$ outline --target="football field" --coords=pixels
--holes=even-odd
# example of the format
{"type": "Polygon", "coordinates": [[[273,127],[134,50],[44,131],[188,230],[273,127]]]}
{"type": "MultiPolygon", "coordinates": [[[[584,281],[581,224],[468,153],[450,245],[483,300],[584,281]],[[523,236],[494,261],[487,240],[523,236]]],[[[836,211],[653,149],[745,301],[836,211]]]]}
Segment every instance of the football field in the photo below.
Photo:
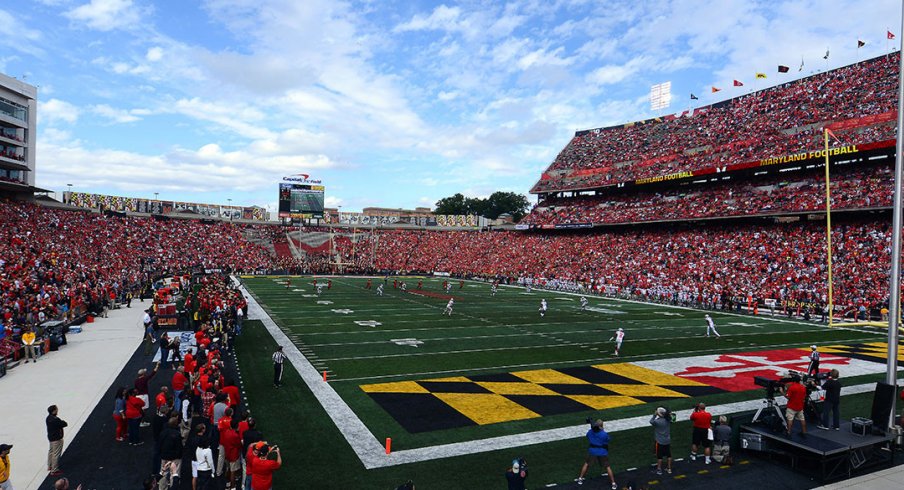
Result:
{"type": "MultiPolygon", "coordinates": [[[[277,341],[289,340],[309,365],[299,371],[318,402],[367,468],[401,465],[581,436],[585,417],[615,421],[650,414],[658,405],[681,411],[700,401],[712,406],[762,398],[763,392],[753,382],[754,375],[774,376],[789,369],[805,371],[811,343],[820,346],[823,370],[837,366],[848,385],[881,379],[885,371],[884,336],[879,332],[829,327],[779,316],[710,312],[721,337],[706,337],[705,311],[678,307],[588,296],[589,304],[582,309],[579,295],[501,286],[494,296],[488,283],[452,280],[450,292],[443,290],[443,278],[389,278],[380,297],[375,290],[384,280],[357,277],[243,277],[243,283],[273,322],[277,341]],[[393,459],[366,445],[354,445],[362,439],[384,443],[385,438],[392,438],[393,459]],[[611,339],[619,327],[626,333],[619,357],[614,355],[615,344],[611,339]],[[311,378],[327,373],[329,399],[311,378]],[[455,299],[452,315],[442,314],[450,298],[455,299]],[[549,306],[544,316],[538,311],[543,298],[549,306]],[[313,281],[322,286],[319,296],[313,281]]],[[[266,370],[266,351],[272,343],[257,350],[261,370],[266,370]]],[[[279,403],[249,398],[251,405],[279,403]]]]}

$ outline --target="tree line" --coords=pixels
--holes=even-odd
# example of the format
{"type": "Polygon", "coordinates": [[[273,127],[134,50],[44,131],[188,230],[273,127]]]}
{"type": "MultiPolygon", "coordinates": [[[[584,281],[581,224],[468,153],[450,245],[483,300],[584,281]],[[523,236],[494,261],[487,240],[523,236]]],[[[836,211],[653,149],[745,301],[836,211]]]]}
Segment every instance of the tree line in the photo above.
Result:
{"type": "Polygon", "coordinates": [[[467,215],[471,214],[485,217],[489,219],[497,219],[500,215],[509,213],[517,223],[530,209],[530,204],[526,196],[512,192],[497,191],[486,198],[479,198],[465,197],[461,192],[438,200],[435,205],[434,213],[441,215],[467,215]]]}

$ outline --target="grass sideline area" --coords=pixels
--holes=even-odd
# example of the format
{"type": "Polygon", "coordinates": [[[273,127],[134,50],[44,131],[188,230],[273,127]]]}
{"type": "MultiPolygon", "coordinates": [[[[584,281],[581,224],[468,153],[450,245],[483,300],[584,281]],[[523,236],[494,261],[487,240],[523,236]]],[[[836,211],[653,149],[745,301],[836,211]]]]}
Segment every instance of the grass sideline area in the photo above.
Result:
{"type": "MultiPolygon", "coordinates": [[[[705,339],[704,312],[590,297],[592,312],[579,309],[578,296],[536,291],[529,295],[521,289],[500,287],[496,297],[491,297],[488,284],[468,282],[461,289],[454,280],[455,312],[451,318],[439,315],[446,303],[439,280],[423,280],[428,295],[403,294],[393,288],[391,279],[383,297],[364,289],[365,278],[332,278],[332,288],[317,298],[310,278],[292,277],[288,288],[276,278],[244,279],[246,286],[299,347],[304,347],[318,367],[330,370],[331,384],[379,440],[392,436],[395,450],[578,425],[588,416],[610,420],[649,414],[660,404],[683,410],[699,399],[711,405],[761,397],[761,393],[737,392],[646,403],[410,434],[360,388],[367,384],[467,375],[669,358],[723,351],[738,351],[877,341],[883,337],[875,332],[826,328],[822,325],[712,313],[723,339],[705,339]],[[620,325],[628,332],[622,358],[612,357],[610,335],[620,325]],[[537,311],[540,298],[547,298],[551,311],[541,320],[537,311]],[[424,343],[416,346],[394,343],[392,339],[415,339],[424,343]],[[354,321],[381,323],[360,325],[354,321]]],[[[410,478],[422,488],[485,488],[503,485],[503,473],[513,458],[524,457],[530,464],[529,487],[570,482],[576,477],[586,451],[585,441],[576,439],[371,470],[365,470],[332,421],[290,365],[286,364],[285,389],[273,389],[271,355],[276,344],[259,322],[250,321],[236,345],[247,400],[267,439],[283,447],[284,465],[275,478],[277,486],[299,482],[319,488],[393,488],[410,478]]],[[[613,433],[613,469],[620,471],[651,462],[651,431],[643,428],[613,433]]],[[[867,414],[872,394],[846,396],[842,404],[844,417],[867,414]]],[[[690,438],[690,423],[680,422],[672,426],[676,458],[685,455],[690,438]]],[[[843,379],[845,386],[882,379],[880,373],[843,379]]],[[[407,278],[409,292],[419,279],[407,278]]]]}

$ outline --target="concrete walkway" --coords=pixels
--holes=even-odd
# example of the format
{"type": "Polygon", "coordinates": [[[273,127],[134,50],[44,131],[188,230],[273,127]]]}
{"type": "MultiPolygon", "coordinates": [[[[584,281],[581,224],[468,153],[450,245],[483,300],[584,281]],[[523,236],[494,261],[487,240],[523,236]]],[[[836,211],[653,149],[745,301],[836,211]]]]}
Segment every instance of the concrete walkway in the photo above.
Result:
{"type": "Polygon", "coordinates": [[[101,398],[142,341],[143,331],[141,324],[144,309],[150,306],[150,302],[132,301],[132,308],[122,308],[110,311],[108,318],[97,318],[93,324],[84,323],[82,333],[67,335],[68,344],[42,357],[35,363],[21,364],[10,370],[0,381],[0,443],[13,445],[10,455],[11,481],[15,489],[37,489],[47,476],[46,464],[48,448],[45,421],[48,406],[55,404],[59,407],[59,417],[68,423],[65,433],[64,452],[98,402],[109,404],[112,424],[113,400],[102,400],[101,398]]]}
{"type": "MultiPolygon", "coordinates": [[[[895,467],[889,468],[821,487],[816,490],[866,489],[873,490],[898,490],[904,487],[904,466],[900,465],[895,467]]],[[[896,459],[900,458],[899,455],[896,459]]]]}

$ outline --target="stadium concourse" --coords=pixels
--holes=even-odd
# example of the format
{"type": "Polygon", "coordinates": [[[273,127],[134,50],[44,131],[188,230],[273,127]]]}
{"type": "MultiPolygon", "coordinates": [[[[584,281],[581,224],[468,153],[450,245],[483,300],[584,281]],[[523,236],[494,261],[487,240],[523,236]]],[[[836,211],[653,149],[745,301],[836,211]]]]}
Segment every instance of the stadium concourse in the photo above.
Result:
{"type": "MultiPolygon", "coordinates": [[[[10,370],[0,381],[0,419],[5,421],[0,427],[0,441],[14,445],[11,455],[11,482],[16,489],[37,489],[48,478],[47,465],[48,444],[45,423],[48,406],[58,405],[59,417],[69,424],[64,430],[64,441],[61,469],[67,473],[85,465],[85,454],[73,455],[69,448],[83,428],[88,432],[98,431],[97,424],[86,424],[96,406],[104,406],[105,423],[110,419],[106,408],[110,403],[109,388],[136,351],[143,338],[142,317],[144,312],[140,305],[149,303],[136,301],[134,307],[111,310],[106,317],[85,325],[81,333],[67,335],[67,344],[56,351],[47,353],[32,364],[20,365],[10,370]]],[[[108,467],[106,471],[123,471],[108,467]]],[[[99,473],[103,468],[94,468],[99,473]]]]}

